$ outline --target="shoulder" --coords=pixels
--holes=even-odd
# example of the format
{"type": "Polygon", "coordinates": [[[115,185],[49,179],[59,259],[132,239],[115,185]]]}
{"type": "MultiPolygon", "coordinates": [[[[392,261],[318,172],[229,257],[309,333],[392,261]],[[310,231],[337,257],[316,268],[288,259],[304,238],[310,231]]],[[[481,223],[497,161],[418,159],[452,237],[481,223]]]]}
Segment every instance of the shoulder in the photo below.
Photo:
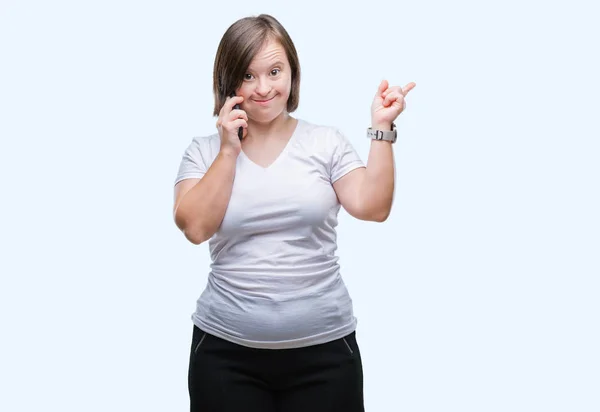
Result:
{"type": "Polygon", "coordinates": [[[325,150],[332,150],[340,144],[344,142],[345,138],[342,132],[336,126],[325,124],[319,124],[307,121],[303,119],[298,119],[299,124],[298,125],[299,131],[298,136],[298,140],[302,141],[304,144],[309,145],[315,149],[319,148],[325,150]]]}
{"type": "Polygon", "coordinates": [[[220,139],[218,133],[213,133],[215,134],[196,136],[192,137],[191,140],[186,149],[194,151],[201,151],[203,152],[210,149],[215,146],[220,146],[220,139]]]}
{"type": "Polygon", "coordinates": [[[314,123],[303,119],[298,119],[298,127],[303,135],[315,138],[324,137],[328,137],[333,134],[339,133],[339,129],[332,125],[314,123]]]}
{"type": "Polygon", "coordinates": [[[197,161],[201,160],[204,162],[210,161],[216,157],[220,148],[220,138],[217,132],[209,135],[197,136],[192,137],[191,140],[185,150],[184,156],[188,156],[197,161]]]}

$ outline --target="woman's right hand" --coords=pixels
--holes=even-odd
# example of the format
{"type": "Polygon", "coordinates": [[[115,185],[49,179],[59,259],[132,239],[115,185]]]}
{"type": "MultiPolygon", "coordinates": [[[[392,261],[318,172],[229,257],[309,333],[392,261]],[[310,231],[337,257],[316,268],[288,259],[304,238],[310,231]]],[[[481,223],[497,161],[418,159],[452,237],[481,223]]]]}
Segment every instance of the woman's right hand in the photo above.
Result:
{"type": "Polygon", "coordinates": [[[241,142],[238,135],[239,126],[243,128],[243,137],[247,135],[248,119],[246,112],[240,109],[232,109],[237,104],[241,104],[244,99],[240,96],[235,96],[233,97],[227,97],[226,101],[221,110],[216,124],[221,140],[221,150],[231,151],[237,155],[241,152],[241,142]]]}

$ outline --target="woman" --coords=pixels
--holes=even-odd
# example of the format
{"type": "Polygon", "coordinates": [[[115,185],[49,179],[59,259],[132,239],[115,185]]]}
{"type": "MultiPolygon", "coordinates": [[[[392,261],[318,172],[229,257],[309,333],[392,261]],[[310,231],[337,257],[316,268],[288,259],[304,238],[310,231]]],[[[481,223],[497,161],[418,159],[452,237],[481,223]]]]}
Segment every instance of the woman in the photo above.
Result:
{"type": "Polygon", "coordinates": [[[218,133],[194,139],[184,153],[175,184],[174,216],[177,225],[189,241],[197,245],[208,240],[212,262],[207,285],[197,302],[193,330],[188,379],[191,411],[222,412],[364,411],[361,356],[355,335],[356,324],[351,299],[341,277],[336,250],[337,215],[341,206],[358,219],[381,222],[390,214],[394,187],[394,170],[392,144],[395,140],[393,122],[405,107],[404,96],[416,85],[412,82],[405,87],[389,87],[386,80],[380,84],[372,105],[372,123],[367,135],[372,139],[367,168],[346,138],[336,128],[317,125],[291,116],[299,102],[300,67],[294,44],[281,24],[268,14],[240,19],[226,31],[218,48],[214,66],[213,89],[218,133]]]}

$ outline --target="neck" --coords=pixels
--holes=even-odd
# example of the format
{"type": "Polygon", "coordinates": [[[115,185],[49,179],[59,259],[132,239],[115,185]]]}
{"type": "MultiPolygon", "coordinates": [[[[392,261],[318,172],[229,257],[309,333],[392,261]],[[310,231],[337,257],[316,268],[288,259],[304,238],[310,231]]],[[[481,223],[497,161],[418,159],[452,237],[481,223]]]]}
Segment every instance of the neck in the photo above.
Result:
{"type": "Polygon", "coordinates": [[[281,132],[287,130],[290,122],[293,118],[285,111],[270,122],[257,122],[249,119],[248,126],[248,137],[255,139],[268,139],[272,137],[276,137],[281,135],[281,132]]]}

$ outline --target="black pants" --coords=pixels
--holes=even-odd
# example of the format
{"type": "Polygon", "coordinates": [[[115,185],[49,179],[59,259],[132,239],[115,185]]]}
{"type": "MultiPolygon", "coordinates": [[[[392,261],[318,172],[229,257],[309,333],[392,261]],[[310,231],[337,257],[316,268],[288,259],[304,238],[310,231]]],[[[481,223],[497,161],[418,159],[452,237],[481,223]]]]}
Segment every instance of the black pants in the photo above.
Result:
{"type": "Polygon", "coordinates": [[[323,344],[294,349],[254,349],[232,343],[209,334],[194,326],[192,340],[188,379],[191,412],[363,412],[363,374],[360,353],[354,332],[343,338],[323,344]]]}

